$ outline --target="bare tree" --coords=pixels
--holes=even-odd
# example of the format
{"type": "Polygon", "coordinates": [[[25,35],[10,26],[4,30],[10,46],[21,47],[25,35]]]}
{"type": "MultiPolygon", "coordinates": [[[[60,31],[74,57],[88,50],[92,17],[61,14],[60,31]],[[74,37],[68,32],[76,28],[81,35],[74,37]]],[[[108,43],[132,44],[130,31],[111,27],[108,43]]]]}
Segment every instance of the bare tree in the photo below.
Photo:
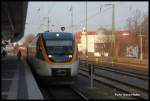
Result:
{"type": "Polygon", "coordinates": [[[143,18],[144,18],[143,22],[141,24],[142,28],[142,32],[147,35],[148,35],[149,25],[148,23],[149,21],[148,17],[149,19],[148,14],[149,13],[145,14],[143,18]]]}
{"type": "Polygon", "coordinates": [[[142,26],[147,23],[144,22],[145,19],[146,21],[146,15],[145,17],[144,13],[142,13],[139,9],[135,9],[137,10],[133,12],[133,16],[132,17],[128,17],[126,21],[127,21],[127,25],[126,26],[132,34],[133,33],[139,34],[140,32],[141,31],[142,31],[144,27],[142,26]]]}
{"type": "MultiPolygon", "coordinates": [[[[149,19],[148,12],[144,13],[141,13],[141,12],[138,8],[135,12],[134,10],[133,16],[128,18],[127,21],[127,27],[131,33],[131,34],[135,34],[137,35],[142,34],[144,35],[143,39],[142,43],[143,41],[143,48],[142,46],[144,57],[144,58],[148,58],[148,38],[149,34],[148,29],[149,31],[149,24],[148,26],[149,19]]],[[[136,44],[139,44],[140,47],[140,37],[138,36],[133,36],[132,38],[132,42],[136,44]]]]}
{"type": "Polygon", "coordinates": [[[142,34],[144,35],[143,39],[144,37],[143,44],[143,53],[144,51],[143,57],[147,59],[148,59],[149,54],[148,56],[149,50],[148,52],[149,41],[148,43],[149,39],[149,25],[148,21],[149,23],[149,18],[148,13],[144,15],[144,19],[141,25],[142,27],[142,34]]]}

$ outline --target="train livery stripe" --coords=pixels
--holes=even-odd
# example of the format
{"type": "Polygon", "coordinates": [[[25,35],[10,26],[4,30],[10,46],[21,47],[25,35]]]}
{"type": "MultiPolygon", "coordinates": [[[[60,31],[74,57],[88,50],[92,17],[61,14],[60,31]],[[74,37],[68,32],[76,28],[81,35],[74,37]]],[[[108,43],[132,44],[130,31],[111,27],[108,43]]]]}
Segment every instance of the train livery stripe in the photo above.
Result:
{"type": "Polygon", "coordinates": [[[46,51],[44,47],[43,39],[40,37],[40,43],[42,50],[41,50],[45,60],[48,64],[52,64],[52,63],[51,60],[50,62],[46,53],[46,51]]]}
{"type": "Polygon", "coordinates": [[[77,53],[77,46],[75,42],[75,48],[73,49],[75,49],[72,60],[68,62],[61,63],[57,63],[53,62],[48,59],[48,56],[45,49],[43,40],[40,36],[40,43],[42,50],[42,54],[44,57],[45,61],[49,64],[65,64],[63,63],[67,64],[71,64],[78,59],[76,59],[77,57],[76,58],[77,53]]]}

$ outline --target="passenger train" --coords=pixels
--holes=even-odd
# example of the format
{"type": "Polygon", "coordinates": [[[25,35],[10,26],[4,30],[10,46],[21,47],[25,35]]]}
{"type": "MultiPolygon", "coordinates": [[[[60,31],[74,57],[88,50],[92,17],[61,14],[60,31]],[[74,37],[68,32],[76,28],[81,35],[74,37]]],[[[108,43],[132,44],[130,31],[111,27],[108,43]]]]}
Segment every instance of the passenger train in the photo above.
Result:
{"type": "Polygon", "coordinates": [[[27,60],[29,64],[31,64],[32,67],[36,74],[38,74],[39,77],[47,81],[47,80],[51,81],[52,85],[54,83],[74,83],[74,79],[75,81],[77,78],[79,61],[78,56],[78,50],[76,40],[74,34],[67,32],[42,32],[44,33],[40,33],[34,38],[30,41],[27,47],[27,60]]]}

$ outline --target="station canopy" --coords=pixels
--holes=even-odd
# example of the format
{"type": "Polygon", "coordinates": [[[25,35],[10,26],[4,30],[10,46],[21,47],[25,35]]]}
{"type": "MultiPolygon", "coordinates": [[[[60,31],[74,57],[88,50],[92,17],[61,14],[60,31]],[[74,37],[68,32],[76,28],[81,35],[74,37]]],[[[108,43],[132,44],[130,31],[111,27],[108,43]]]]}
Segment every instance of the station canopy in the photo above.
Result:
{"type": "Polygon", "coordinates": [[[26,19],[28,4],[28,2],[24,1],[20,2],[22,1],[2,1],[1,6],[1,15],[2,13],[1,20],[1,27],[2,25],[1,29],[2,28],[1,32],[1,36],[3,40],[10,40],[11,42],[15,42],[20,40],[24,35],[24,32],[26,19]]]}

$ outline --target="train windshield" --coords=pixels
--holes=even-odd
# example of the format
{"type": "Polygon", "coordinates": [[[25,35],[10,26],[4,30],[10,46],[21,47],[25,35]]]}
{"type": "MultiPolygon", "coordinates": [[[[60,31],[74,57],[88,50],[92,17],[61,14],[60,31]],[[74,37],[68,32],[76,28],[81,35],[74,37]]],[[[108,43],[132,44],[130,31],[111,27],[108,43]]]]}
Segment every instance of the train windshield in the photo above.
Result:
{"type": "Polygon", "coordinates": [[[64,33],[60,32],[47,32],[43,34],[43,37],[45,41],[46,50],[48,54],[55,55],[72,55],[73,53],[74,42],[73,35],[74,34],[70,33],[62,32],[64,33]]]}
{"type": "Polygon", "coordinates": [[[48,54],[57,55],[68,55],[73,54],[73,44],[72,40],[46,40],[45,44],[46,42],[46,46],[48,54]]]}

